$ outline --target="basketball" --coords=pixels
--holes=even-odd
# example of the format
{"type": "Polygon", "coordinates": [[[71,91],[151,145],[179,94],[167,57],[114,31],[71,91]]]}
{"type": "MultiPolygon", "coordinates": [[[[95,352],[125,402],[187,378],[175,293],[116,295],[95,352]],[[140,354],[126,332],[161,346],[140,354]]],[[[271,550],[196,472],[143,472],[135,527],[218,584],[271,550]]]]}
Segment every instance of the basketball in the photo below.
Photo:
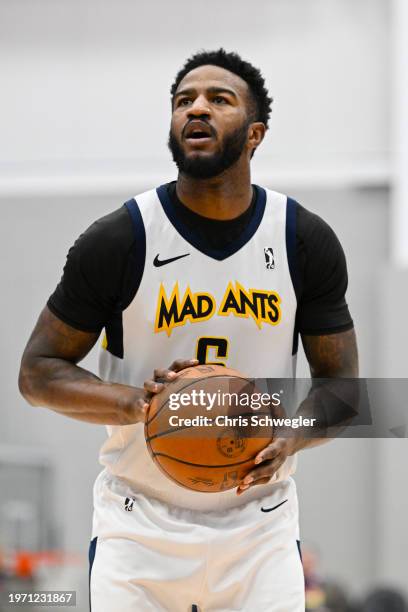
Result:
{"type": "Polygon", "coordinates": [[[253,466],[253,461],[258,452],[272,441],[272,427],[251,424],[253,415],[270,415],[270,408],[263,407],[255,412],[250,406],[241,404],[241,397],[251,398],[257,391],[253,381],[236,371],[222,366],[206,364],[185,369],[158,394],[153,397],[145,420],[145,436],[148,449],[154,462],[165,475],[179,485],[198,492],[220,492],[236,487],[253,466]],[[210,406],[197,402],[209,398],[210,406]],[[174,406],[176,396],[181,399],[179,407],[174,406]]]}

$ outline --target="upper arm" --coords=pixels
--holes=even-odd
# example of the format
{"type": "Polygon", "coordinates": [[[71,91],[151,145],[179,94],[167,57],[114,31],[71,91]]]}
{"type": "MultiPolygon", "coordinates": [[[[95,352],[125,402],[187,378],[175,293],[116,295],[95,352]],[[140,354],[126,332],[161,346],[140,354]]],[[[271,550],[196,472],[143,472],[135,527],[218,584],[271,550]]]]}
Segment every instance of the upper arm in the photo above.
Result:
{"type": "Polygon", "coordinates": [[[298,274],[296,290],[298,305],[296,320],[296,327],[302,338],[303,345],[310,368],[313,377],[358,377],[358,356],[356,338],[352,321],[345,298],[348,281],[346,259],[341,245],[336,235],[330,226],[318,216],[298,205],[297,214],[297,252],[298,274]]]}
{"type": "Polygon", "coordinates": [[[132,261],[134,238],[129,214],[126,207],[122,207],[93,223],[76,241],[69,251],[61,280],[48,301],[47,306],[54,315],[69,326],[81,331],[99,333],[129,302],[128,291],[134,292],[131,282],[127,292],[128,271],[133,272],[132,261]]]}
{"type": "Polygon", "coordinates": [[[358,377],[358,355],[356,337],[354,328],[343,332],[325,335],[302,335],[302,341],[305,352],[310,368],[312,376],[316,378],[342,377],[353,378],[358,377]]]}
{"type": "Polygon", "coordinates": [[[33,359],[44,358],[59,358],[76,364],[86,356],[95,344],[99,336],[99,332],[86,332],[75,329],[62,321],[53,314],[46,305],[41,313],[25,349],[22,360],[22,367],[28,366],[33,359]]]}
{"type": "Polygon", "coordinates": [[[128,256],[133,244],[133,236],[131,222],[126,207],[122,206],[117,210],[94,222],[78,239],[69,251],[62,278],[41,314],[29,340],[23,356],[23,364],[33,357],[53,357],[76,363],[82,360],[94,345],[102,329],[112,319],[118,308],[124,301],[122,282],[130,260],[128,256]]]}
{"type": "Polygon", "coordinates": [[[301,334],[310,335],[322,335],[345,331],[352,328],[353,324],[345,297],[348,281],[346,259],[341,245],[336,235],[332,229],[323,219],[298,205],[297,216],[297,250],[298,280],[297,295],[298,299],[297,328],[301,334]]]}

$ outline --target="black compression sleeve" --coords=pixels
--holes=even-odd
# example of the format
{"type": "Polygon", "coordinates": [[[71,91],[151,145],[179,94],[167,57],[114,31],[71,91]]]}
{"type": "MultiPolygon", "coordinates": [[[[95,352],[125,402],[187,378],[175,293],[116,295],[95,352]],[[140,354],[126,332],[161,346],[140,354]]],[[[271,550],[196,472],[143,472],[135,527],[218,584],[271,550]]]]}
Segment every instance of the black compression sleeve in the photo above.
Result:
{"type": "Polygon", "coordinates": [[[132,291],[131,280],[128,273],[131,268],[134,237],[127,207],[123,207],[96,221],[80,236],[69,251],[61,280],[46,304],[58,318],[77,329],[90,332],[100,332],[105,325],[114,318],[116,313],[125,307],[127,293],[132,291]]]}
{"type": "Polygon", "coordinates": [[[345,294],[348,283],[348,276],[345,256],[339,240],[329,225],[318,216],[298,205],[297,216],[297,259],[299,270],[300,285],[298,299],[297,326],[299,332],[308,335],[320,335],[340,332],[352,328],[353,324],[345,298],[345,294]]]}

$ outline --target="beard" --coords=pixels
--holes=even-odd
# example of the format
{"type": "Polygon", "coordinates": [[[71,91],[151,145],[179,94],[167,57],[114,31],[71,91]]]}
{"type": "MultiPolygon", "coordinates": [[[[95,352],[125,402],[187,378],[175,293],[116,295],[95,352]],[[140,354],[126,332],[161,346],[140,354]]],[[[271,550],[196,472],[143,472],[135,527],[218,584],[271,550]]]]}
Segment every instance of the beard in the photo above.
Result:
{"type": "Polygon", "coordinates": [[[173,160],[176,164],[180,172],[195,179],[208,179],[217,176],[237,162],[243,151],[247,140],[247,132],[249,123],[245,122],[242,126],[238,127],[234,132],[225,136],[220,149],[210,156],[201,158],[199,156],[190,158],[186,156],[182,147],[172,130],[170,130],[168,142],[168,146],[172,154],[173,160]]]}

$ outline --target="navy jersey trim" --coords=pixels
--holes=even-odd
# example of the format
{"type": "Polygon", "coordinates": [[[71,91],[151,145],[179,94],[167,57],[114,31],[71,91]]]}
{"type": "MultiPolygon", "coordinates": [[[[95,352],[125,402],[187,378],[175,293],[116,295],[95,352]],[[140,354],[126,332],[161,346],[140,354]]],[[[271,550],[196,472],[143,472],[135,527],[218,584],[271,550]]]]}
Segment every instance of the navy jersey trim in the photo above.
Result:
{"type": "Polygon", "coordinates": [[[301,544],[300,540],[296,540],[299,556],[302,563],[303,565],[302,553],[301,548],[301,544]]]}
{"type": "Polygon", "coordinates": [[[170,222],[181,236],[195,248],[207,256],[220,261],[224,260],[239,251],[255,234],[262,220],[264,214],[266,202],[266,193],[264,189],[255,185],[256,193],[255,209],[250,221],[237,239],[232,241],[227,247],[221,250],[210,248],[208,244],[202,240],[183,223],[178,217],[173,204],[168,194],[167,185],[161,185],[156,191],[164,211],[170,222]]]}
{"type": "Polygon", "coordinates": [[[97,541],[97,537],[95,537],[91,542],[89,547],[89,551],[88,555],[89,559],[89,582],[88,580],[89,586],[89,609],[91,612],[91,588],[90,584],[91,580],[91,574],[92,568],[94,561],[96,550],[97,541]]]}
{"type": "Polygon", "coordinates": [[[106,324],[105,326],[106,340],[106,349],[113,355],[118,358],[123,359],[124,355],[123,340],[123,329],[122,310],[116,312],[106,324]]]}
{"type": "MultiPolygon", "coordinates": [[[[135,296],[142,280],[145,265],[146,253],[146,235],[143,220],[137,202],[133,199],[126,202],[124,205],[127,209],[131,219],[133,231],[135,239],[135,257],[136,265],[134,271],[134,294],[135,296]]],[[[123,335],[122,304],[119,307],[105,326],[106,336],[106,350],[116,357],[123,359],[124,355],[123,335]]]]}
{"type": "Polygon", "coordinates": [[[137,264],[135,270],[135,294],[136,294],[142,279],[145,265],[146,255],[146,233],[141,213],[137,201],[133,198],[124,204],[128,210],[132,221],[133,230],[135,238],[135,252],[137,264]]]}
{"type": "MultiPolygon", "coordinates": [[[[296,217],[298,204],[294,199],[287,197],[286,216],[286,246],[289,269],[292,282],[297,300],[299,300],[299,276],[297,264],[296,249],[297,244],[296,235],[296,217]]],[[[292,355],[297,354],[298,348],[298,328],[296,324],[295,325],[292,350],[292,355]]]]}
{"type": "Polygon", "coordinates": [[[294,200],[288,197],[287,199],[286,216],[286,241],[287,253],[289,268],[293,286],[298,299],[299,287],[299,281],[296,257],[296,216],[298,203],[294,200]]]}

